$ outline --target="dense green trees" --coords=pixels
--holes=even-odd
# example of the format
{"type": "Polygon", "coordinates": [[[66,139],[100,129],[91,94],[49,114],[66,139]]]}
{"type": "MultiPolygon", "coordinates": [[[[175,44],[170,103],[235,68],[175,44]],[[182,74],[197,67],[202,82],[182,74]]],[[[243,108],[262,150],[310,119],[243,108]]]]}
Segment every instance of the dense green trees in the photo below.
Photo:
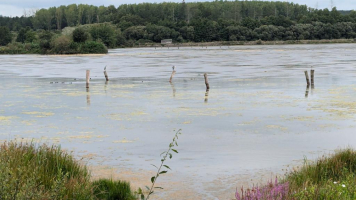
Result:
{"type": "Polygon", "coordinates": [[[9,31],[8,27],[2,26],[0,26],[0,46],[6,45],[11,42],[12,38],[12,36],[10,30],[9,31]]]}
{"type": "Polygon", "coordinates": [[[18,33],[16,40],[17,42],[26,43],[31,43],[37,39],[36,37],[36,33],[28,27],[24,28],[21,28],[19,32],[18,33]]]}
{"type": "Polygon", "coordinates": [[[78,49],[85,44],[87,46],[94,46],[92,42],[104,43],[107,48],[130,46],[140,43],[158,43],[163,39],[171,39],[175,42],[199,42],[222,41],[241,41],[264,40],[268,41],[281,40],[307,40],[350,38],[356,38],[356,11],[340,12],[335,8],[331,10],[325,9],[320,10],[297,4],[285,2],[245,1],[240,0],[230,1],[216,0],[212,2],[180,3],[146,3],[115,6],[102,6],[98,7],[84,4],[55,7],[39,10],[31,17],[17,17],[13,18],[0,16],[0,26],[4,26],[14,32],[18,32],[16,41],[22,43],[37,43],[46,50],[54,48],[53,44],[63,44],[67,40],[62,38],[55,42],[61,30],[67,27],[79,27],[70,35],[62,33],[70,38],[70,49],[78,49]],[[41,32],[41,30],[51,31],[57,37],[50,39],[41,39],[42,36],[48,36],[48,32],[41,32]]]}

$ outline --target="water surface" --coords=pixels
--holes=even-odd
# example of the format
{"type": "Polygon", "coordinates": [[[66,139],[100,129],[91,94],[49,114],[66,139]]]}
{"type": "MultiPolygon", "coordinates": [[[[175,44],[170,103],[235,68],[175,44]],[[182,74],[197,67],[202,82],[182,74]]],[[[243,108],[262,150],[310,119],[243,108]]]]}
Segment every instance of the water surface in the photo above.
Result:
{"type": "MultiPolygon", "coordinates": [[[[229,199],[233,197],[234,189],[242,184],[251,183],[250,178],[270,177],[272,173],[282,174],[287,166],[300,164],[304,156],[312,159],[338,148],[356,147],[355,126],[356,95],[355,44],[252,46],[166,49],[113,49],[106,55],[66,56],[14,55],[0,55],[0,140],[13,139],[60,144],[65,149],[73,150],[77,156],[84,156],[91,166],[110,166],[118,177],[130,180],[134,186],[144,186],[154,173],[151,164],[159,165],[159,154],[167,148],[176,130],[181,129],[183,134],[179,137],[179,153],[166,163],[174,170],[166,176],[161,176],[158,183],[169,188],[158,193],[156,199],[229,199]],[[304,70],[315,69],[315,88],[306,89],[304,70]],[[85,73],[87,69],[91,70],[90,89],[85,88],[85,73]],[[208,73],[211,90],[206,94],[203,73],[208,73]],[[171,85],[168,81],[174,64],[177,72],[171,85]],[[106,65],[110,80],[106,84],[103,71],[106,65]]],[[[96,176],[100,176],[102,172],[93,170],[96,176]]]]}

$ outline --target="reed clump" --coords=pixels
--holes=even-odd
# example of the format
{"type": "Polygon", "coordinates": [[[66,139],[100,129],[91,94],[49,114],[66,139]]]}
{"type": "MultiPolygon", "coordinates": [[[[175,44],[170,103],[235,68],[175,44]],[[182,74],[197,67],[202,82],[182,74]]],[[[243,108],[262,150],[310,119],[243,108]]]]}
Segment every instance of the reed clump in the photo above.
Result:
{"type": "MultiPolygon", "coordinates": [[[[83,165],[74,159],[72,155],[67,152],[62,150],[59,146],[38,145],[31,143],[24,143],[13,141],[10,141],[0,144],[0,199],[89,199],[134,199],[128,183],[110,180],[109,182],[119,187],[114,189],[109,187],[104,187],[106,181],[92,182],[90,173],[85,165],[83,165]],[[120,190],[125,187],[124,193],[128,196],[124,196],[109,198],[102,198],[104,194],[111,193],[111,190],[120,190]]],[[[113,193],[117,194],[118,192],[113,193]]]]}

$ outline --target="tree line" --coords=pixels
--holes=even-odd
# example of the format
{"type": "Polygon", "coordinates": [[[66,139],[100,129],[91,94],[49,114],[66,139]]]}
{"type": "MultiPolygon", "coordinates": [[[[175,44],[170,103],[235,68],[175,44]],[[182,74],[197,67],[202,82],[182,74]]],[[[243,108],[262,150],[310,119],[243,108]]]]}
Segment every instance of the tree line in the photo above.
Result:
{"type": "MultiPolygon", "coordinates": [[[[39,10],[31,16],[13,17],[0,16],[0,25],[18,34],[33,31],[45,30],[60,34],[61,30],[65,30],[69,27],[79,27],[98,24],[108,24],[110,34],[105,39],[98,37],[95,31],[86,29],[90,40],[102,42],[109,48],[123,46],[132,46],[139,43],[159,42],[163,39],[172,39],[176,42],[199,42],[222,41],[279,40],[327,39],[356,38],[356,11],[340,12],[335,8],[318,10],[302,5],[286,2],[244,1],[230,1],[216,0],[212,2],[180,3],[155,3],[125,4],[118,7],[112,6],[96,6],[83,4],[54,7],[39,10]]],[[[30,40],[21,40],[20,42],[29,42],[30,40]]],[[[32,38],[38,38],[38,34],[32,38]]]]}

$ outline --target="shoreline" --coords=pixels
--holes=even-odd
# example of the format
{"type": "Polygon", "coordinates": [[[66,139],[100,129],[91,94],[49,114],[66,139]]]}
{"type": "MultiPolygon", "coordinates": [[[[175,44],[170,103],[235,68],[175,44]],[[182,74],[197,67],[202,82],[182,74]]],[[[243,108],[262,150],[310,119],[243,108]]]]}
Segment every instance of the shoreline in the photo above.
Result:
{"type": "Polygon", "coordinates": [[[342,39],[320,40],[298,40],[276,41],[264,41],[260,40],[252,41],[225,41],[205,42],[194,43],[194,42],[181,43],[165,44],[165,45],[157,43],[153,43],[136,45],[132,47],[123,47],[123,49],[126,48],[142,48],[163,47],[198,47],[219,46],[238,46],[259,45],[290,45],[294,44],[298,45],[303,44],[307,45],[308,44],[345,44],[345,43],[349,44],[356,43],[356,38],[354,39],[342,39]]]}
{"type": "MultiPolygon", "coordinates": [[[[119,47],[107,50],[119,49],[142,48],[156,48],[163,47],[167,48],[172,47],[176,48],[185,47],[204,47],[229,46],[238,46],[271,45],[299,45],[322,44],[351,44],[356,43],[356,38],[354,39],[342,39],[320,40],[298,40],[276,41],[264,41],[260,40],[252,41],[225,41],[205,42],[193,43],[195,42],[179,43],[167,44],[153,43],[149,43],[141,44],[129,47],[119,47]]],[[[84,54],[38,54],[31,52],[26,53],[0,53],[0,55],[30,55],[53,56],[97,56],[108,55],[109,53],[102,53],[94,54],[96,53],[84,54]]]]}

